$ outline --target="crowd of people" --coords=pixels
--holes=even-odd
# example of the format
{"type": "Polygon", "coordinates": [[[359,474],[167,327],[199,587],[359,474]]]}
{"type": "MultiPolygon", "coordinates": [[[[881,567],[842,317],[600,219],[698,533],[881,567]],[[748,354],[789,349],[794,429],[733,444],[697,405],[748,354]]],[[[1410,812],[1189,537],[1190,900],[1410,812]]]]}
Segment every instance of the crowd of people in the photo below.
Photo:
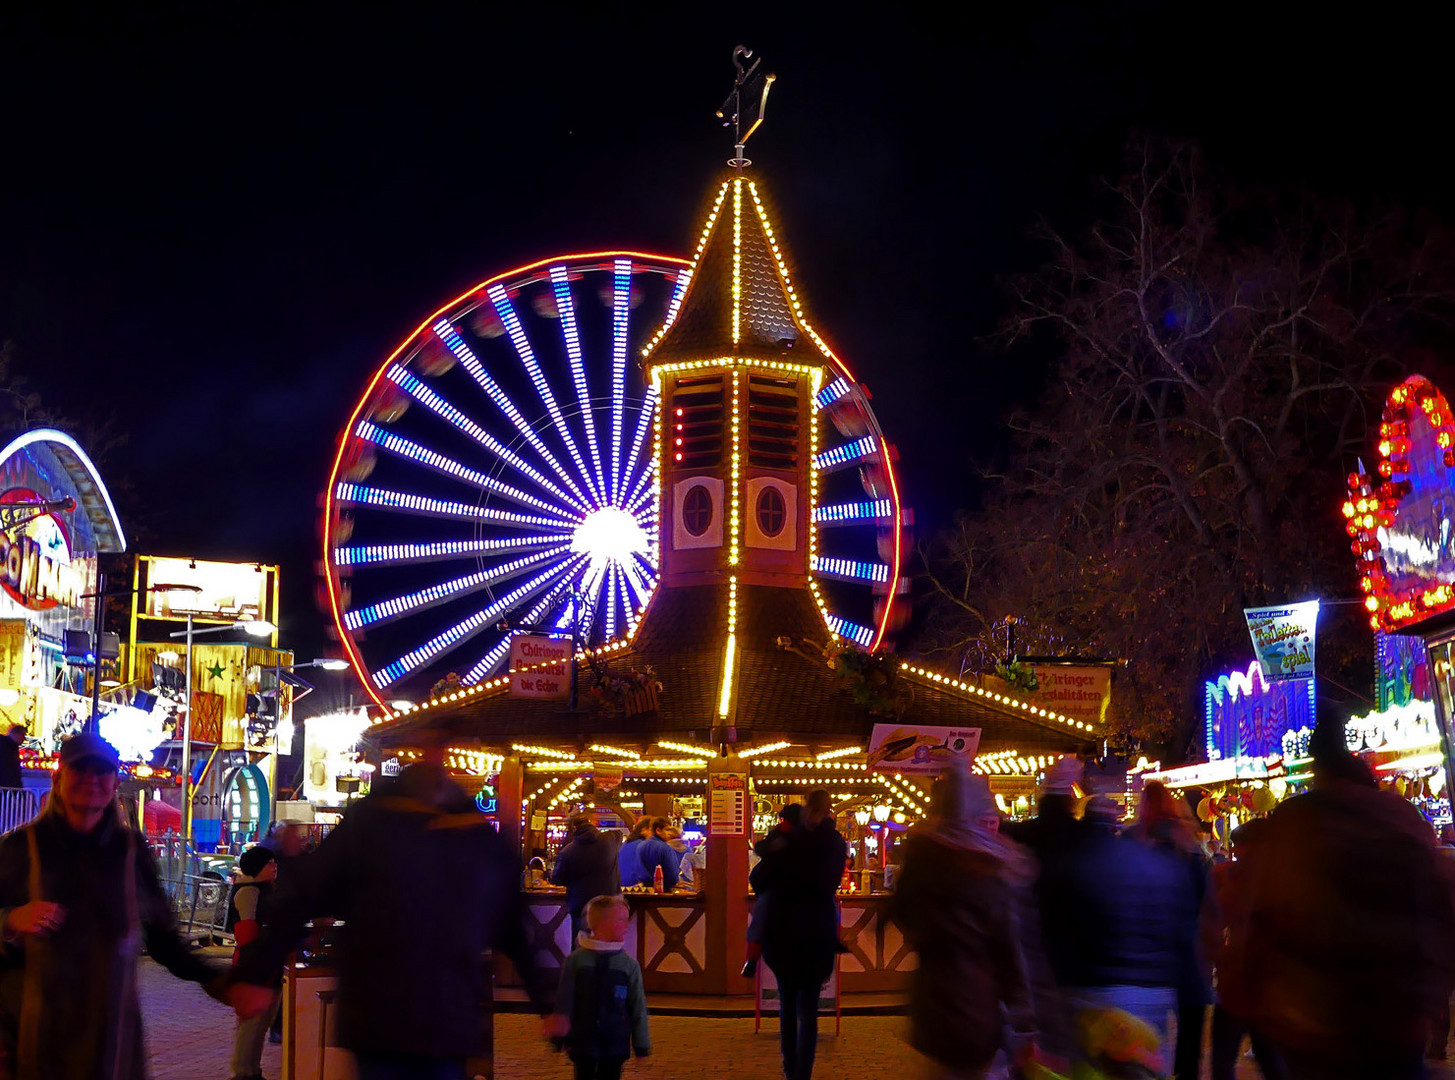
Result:
{"type": "Polygon", "coordinates": [[[1065,1075],[1197,1078],[1203,1076],[1205,1019],[1212,1004],[1211,1079],[1232,1080],[1245,1038],[1266,1080],[1408,1080],[1424,1076],[1426,1057],[1444,1059],[1455,956],[1455,849],[1437,847],[1435,833],[1409,801],[1379,787],[1371,771],[1344,746],[1341,723],[1322,724],[1313,739],[1314,777],[1311,790],[1288,799],[1270,817],[1248,821],[1232,834],[1236,862],[1202,840],[1188,802],[1156,783],[1146,785],[1135,821],[1124,826],[1122,807],[1104,795],[1090,798],[1076,815],[1080,765],[1067,759],[1051,770],[1035,819],[1003,826],[985,778],[957,772],[934,788],[931,815],[908,839],[894,899],[895,913],[920,958],[910,1001],[912,1042],[950,1077],[1065,1075]]]}
{"type": "MultiPolygon", "coordinates": [[[[985,778],[953,770],[934,784],[929,815],[906,836],[889,911],[919,955],[909,1000],[910,1040],[940,1077],[1203,1077],[1204,1043],[1211,1042],[1211,1080],[1231,1080],[1246,1040],[1266,1080],[1414,1080],[1445,1050],[1455,969],[1455,834],[1443,848],[1417,809],[1388,790],[1345,748],[1338,725],[1323,724],[1313,736],[1313,788],[1232,832],[1232,859],[1200,833],[1186,800],[1154,783],[1144,789],[1134,822],[1106,795],[1078,798],[1082,766],[1069,758],[1049,770],[1034,819],[1004,823],[985,778]]],[[[96,735],[79,735],[64,743],[49,800],[37,821],[0,839],[0,1076],[22,1080],[141,1080],[147,1075],[135,970],[141,946],[176,976],[194,981],[238,1012],[233,1078],[257,1080],[286,958],[333,918],[347,924],[337,947],[339,1042],[354,1053],[360,1080],[461,1080],[468,1062],[489,1050],[479,1000],[489,951],[511,958],[542,1018],[541,1034],[568,1053],[578,1080],[616,1080],[628,1058],[652,1052],[643,973],[624,947],[630,915],[620,887],[675,875],[694,860],[665,820],[645,818],[621,845],[578,814],[553,872],[566,889],[575,946],[554,980],[538,966],[526,936],[518,857],[432,756],[358,803],[310,855],[290,829],[241,855],[228,924],[238,945],[230,971],[208,966],[178,933],[150,851],[117,811],[117,752],[96,735]]],[[[766,964],[779,986],[781,1063],[786,1080],[809,1080],[814,1071],[820,998],[842,946],[836,895],[849,854],[825,790],[784,808],[779,826],[755,845],[745,975],[766,964]]]]}

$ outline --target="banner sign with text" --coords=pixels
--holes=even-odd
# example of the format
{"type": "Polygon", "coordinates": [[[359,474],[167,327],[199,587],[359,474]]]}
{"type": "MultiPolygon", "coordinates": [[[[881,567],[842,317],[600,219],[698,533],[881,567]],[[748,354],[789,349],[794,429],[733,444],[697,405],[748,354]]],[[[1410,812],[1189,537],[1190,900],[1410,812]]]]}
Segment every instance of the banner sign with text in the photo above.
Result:
{"type": "Polygon", "coordinates": [[[570,638],[556,638],[544,634],[520,633],[511,638],[509,659],[510,691],[511,696],[539,699],[565,699],[570,697],[573,642],[570,638]]]}
{"type": "Polygon", "coordinates": [[[712,836],[748,836],[751,825],[751,817],[748,812],[748,774],[732,772],[715,772],[708,775],[707,790],[708,834],[712,836]]]}
{"type": "Polygon", "coordinates": [[[1256,656],[1269,682],[1313,678],[1315,666],[1315,638],[1319,601],[1315,600],[1286,606],[1245,609],[1245,615],[1256,656]]]}
{"type": "Polygon", "coordinates": [[[981,733],[980,728],[961,728],[902,726],[887,724],[875,724],[866,756],[871,770],[910,775],[938,775],[957,760],[972,762],[978,750],[981,733]]]}
{"type": "Polygon", "coordinates": [[[1107,710],[1111,701],[1112,669],[1109,665],[1034,663],[1033,667],[1039,688],[1028,696],[1011,687],[1008,692],[1054,712],[1097,725],[1105,723],[1107,710]]]}

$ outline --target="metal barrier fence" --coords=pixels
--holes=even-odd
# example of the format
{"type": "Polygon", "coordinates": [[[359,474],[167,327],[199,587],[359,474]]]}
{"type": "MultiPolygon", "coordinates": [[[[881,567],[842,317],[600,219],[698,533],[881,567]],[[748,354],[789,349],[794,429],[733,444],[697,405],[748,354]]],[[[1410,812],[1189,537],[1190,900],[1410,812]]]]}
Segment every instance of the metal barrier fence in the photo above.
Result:
{"type": "Polygon", "coordinates": [[[231,858],[199,853],[177,833],[169,831],[161,837],[151,839],[150,844],[157,861],[162,886],[170,900],[179,929],[183,936],[197,944],[232,945],[234,940],[226,925],[230,887],[231,858]]]}
{"type": "Polygon", "coordinates": [[[30,790],[5,788],[0,790],[0,836],[27,824],[37,816],[41,805],[42,793],[30,790]]]}

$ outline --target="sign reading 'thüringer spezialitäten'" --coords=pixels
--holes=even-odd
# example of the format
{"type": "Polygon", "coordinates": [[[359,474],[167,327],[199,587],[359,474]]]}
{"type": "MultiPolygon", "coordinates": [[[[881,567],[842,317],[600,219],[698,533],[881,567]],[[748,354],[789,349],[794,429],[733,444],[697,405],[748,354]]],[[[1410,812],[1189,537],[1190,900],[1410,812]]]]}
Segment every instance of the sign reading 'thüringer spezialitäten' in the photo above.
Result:
{"type": "Polygon", "coordinates": [[[509,665],[511,696],[541,699],[564,699],[570,697],[571,671],[573,660],[573,641],[569,638],[556,638],[544,634],[522,633],[511,638],[509,665]]]}

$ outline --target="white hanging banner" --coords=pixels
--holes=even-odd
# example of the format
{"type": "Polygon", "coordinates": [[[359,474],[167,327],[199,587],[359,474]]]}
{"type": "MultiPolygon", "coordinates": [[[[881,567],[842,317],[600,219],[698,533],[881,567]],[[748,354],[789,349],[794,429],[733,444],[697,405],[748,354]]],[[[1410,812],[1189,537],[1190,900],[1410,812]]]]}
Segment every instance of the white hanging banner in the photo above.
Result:
{"type": "Polygon", "coordinates": [[[1315,669],[1315,639],[1319,600],[1314,600],[1285,606],[1245,609],[1245,615],[1256,656],[1268,681],[1273,682],[1304,678],[1313,678],[1315,669]]]}
{"type": "Polygon", "coordinates": [[[509,659],[510,691],[511,696],[539,699],[565,699],[570,697],[571,667],[574,661],[572,639],[533,633],[518,633],[511,638],[509,659]]]}

